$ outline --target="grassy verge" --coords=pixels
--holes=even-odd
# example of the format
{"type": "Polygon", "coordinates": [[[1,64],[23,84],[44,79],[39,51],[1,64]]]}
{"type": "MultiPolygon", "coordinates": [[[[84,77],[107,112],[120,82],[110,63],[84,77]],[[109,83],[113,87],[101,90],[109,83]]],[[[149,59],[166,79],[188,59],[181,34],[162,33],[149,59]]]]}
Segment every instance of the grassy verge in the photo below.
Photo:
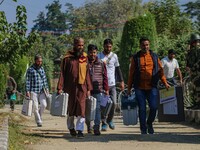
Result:
{"type": "Polygon", "coordinates": [[[9,117],[9,150],[27,150],[26,146],[31,144],[35,144],[37,141],[41,141],[41,138],[32,134],[24,133],[27,127],[24,125],[23,125],[27,120],[23,116],[13,113],[1,113],[0,116],[1,116],[0,118],[7,116],[9,117]]]}

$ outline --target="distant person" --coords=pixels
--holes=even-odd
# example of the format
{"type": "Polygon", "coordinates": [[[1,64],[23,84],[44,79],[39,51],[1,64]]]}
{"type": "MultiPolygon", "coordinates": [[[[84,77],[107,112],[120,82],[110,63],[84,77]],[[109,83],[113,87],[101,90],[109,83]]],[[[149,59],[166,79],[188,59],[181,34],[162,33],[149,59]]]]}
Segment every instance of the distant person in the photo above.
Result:
{"type": "Polygon", "coordinates": [[[7,86],[6,90],[7,98],[9,99],[10,103],[10,107],[12,111],[14,111],[16,98],[17,84],[15,80],[13,80],[15,79],[9,76],[7,76],[7,86]]]}
{"type": "Polygon", "coordinates": [[[180,70],[178,62],[175,58],[176,52],[172,49],[171,48],[168,52],[168,56],[167,56],[161,60],[163,69],[164,69],[164,74],[168,82],[169,81],[171,83],[173,84],[171,85],[175,85],[177,84],[174,78],[174,73],[175,69],[179,78],[180,83],[182,86],[182,74],[180,70]]]}
{"type": "Polygon", "coordinates": [[[29,67],[26,74],[26,96],[32,100],[33,100],[34,111],[35,119],[36,122],[38,127],[42,127],[42,114],[44,111],[47,105],[45,91],[44,91],[45,89],[48,94],[49,88],[48,90],[48,85],[46,75],[43,67],[42,66],[42,56],[40,55],[36,55],[34,59],[35,60],[34,64],[29,67]],[[39,109],[39,105],[40,103],[40,107],[39,109]]]}
{"type": "Polygon", "coordinates": [[[157,86],[159,79],[160,79],[168,90],[169,86],[164,75],[162,65],[160,60],[157,55],[151,50],[150,49],[150,41],[148,38],[144,37],[140,39],[140,46],[141,50],[135,54],[133,55],[129,72],[128,81],[128,94],[130,94],[132,86],[134,88],[137,102],[139,107],[139,114],[140,126],[141,134],[147,134],[147,132],[150,134],[154,134],[153,123],[155,119],[157,110],[158,95],[158,91],[157,86]],[[146,101],[147,99],[148,103],[150,109],[148,117],[146,121],[146,101]]]}
{"type": "Polygon", "coordinates": [[[190,96],[192,97],[192,104],[191,109],[200,109],[200,35],[196,33],[195,34],[193,33],[190,38],[190,48],[186,56],[186,64],[187,68],[189,68],[190,73],[191,81],[193,85],[193,88],[190,96]]]}
{"type": "MultiPolygon", "coordinates": [[[[100,130],[101,114],[101,110],[100,105],[102,98],[102,94],[104,93],[107,95],[109,95],[108,81],[107,75],[107,71],[105,63],[99,59],[98,60],[97,53],[98,49],[96,45],[91,44],[89,45],[88,46],[88,51],[89,69],[90,75],[92,82],[93,86],[93,90],[91,91],[91,95],[97,99],[96,106],[96,113],[94,123],[94,128],[93,126],[94,131],[94,135],[101,135],[100,130]]],[[[92,129],[91,128],[91,122],[87,120],[86,119],[86,123],[88,128],[88,133],[90,133],[92,129]]]]}
{"type": "Polygon", "coordinates": [[[69,94],[68,105],[67,114],[68,112],[67,122],[67,126],[70,132],[71,136],[77,136],[77,138],[84,138],[83,129],[84,131],[85,115],[86,99],[89,95],[90,97],[90,92],[92,89],[92,84],[89,73],[89,68],[87,55],[84,51],[84,42],[83,38],[77,37],[78,38],[74,38],[73,49],[72,51],[68,51],[66,55],[64,57],[61,63],[61,70],[57,88],[57,92],[59,95],[62,91],[69,94]],[[76,126],[75,127],[74,121],[74,117],[76,116],[77,118],[76,126]]]}
{"type": "Polygon", "coordinates": [[[119,61],[117,55],[113,52],[112,51],[113,43],[111,39],[105,39],[104,42],[104,50],[100,53],[98,54],[98,58],[100,59],[106,64],[107,72],[108,79],[109,93],[110,96],[112,101],[113,101],[113,105],[107,117],[102,115],[102,131],[106,131],[107,130],[107,126],[109,126],[109,128],[113,130],[115,129],[115,124],[114,126],[113,120],[115,109],[117,95],[116,92],[116,76],[118,80],[119,81],[121,90],[124,90],[124,82],[120,67],[119,61]]]}

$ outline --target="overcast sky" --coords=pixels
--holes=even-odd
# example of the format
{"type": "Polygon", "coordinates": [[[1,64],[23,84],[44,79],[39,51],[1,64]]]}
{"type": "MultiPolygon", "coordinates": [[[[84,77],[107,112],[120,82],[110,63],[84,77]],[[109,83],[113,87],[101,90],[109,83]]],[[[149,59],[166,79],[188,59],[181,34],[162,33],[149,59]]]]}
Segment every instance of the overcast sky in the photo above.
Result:
{"type": "MultiPolygon", "coordinates": [[[[28,30],[30,30],[33,26],[33,19],[34,21],[37,17],[40,11],[45,11],[45,6],[52,3],[54,1],[52,0],[18,0],[18,2],[16,3],[11,0],[4,0],[4,1],[0,6],[0,11],[5,11],[7,18],[8,22],[13,22],[15,21],[16,11],[16,6],[20,4],[24,5],[25,6],[27,10],[27,14],[28,18],[27,17],[28,30]]],[[[67,3],[67,2],[72,4],[76,7],[83,6],[86,0],[60,0],[60,3],[63,4],[67,3]]],[[[180,4],[184,4],[190,1],[197,1],[195,0],[179,0],[180,4]]],[[[143,2],[147,2],[151,0],[143,0],[143,2]]],[[[2,0],[0,0],[1,3],[2,0]]]]}

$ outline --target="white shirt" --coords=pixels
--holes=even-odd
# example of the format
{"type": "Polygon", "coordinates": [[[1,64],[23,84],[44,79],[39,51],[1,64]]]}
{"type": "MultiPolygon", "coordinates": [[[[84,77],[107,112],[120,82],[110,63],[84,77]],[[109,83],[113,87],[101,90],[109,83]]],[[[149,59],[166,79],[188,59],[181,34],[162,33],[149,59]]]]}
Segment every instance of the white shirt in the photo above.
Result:
{"type": "Polygon", "coordinates": [[[108,86],[114,86],[116,84],[115,81],[116,83],[115,78],[115,67],[118,67],[119,65],[119,63],[118,58],[116,54],[112,52],[109,53],[111,54],[106,55],[102,54],[104,53],[102,52],[98,54],[98,58],[102,60],[106,65],[108,80],[108,86]]]}
{"type": "Polygon", "coordinates": [[[179,68],[179,66],[178,62],[174,57],[171,61],[168,57],[167,55],[166,57],[161,60],[162,66],[164,70],[164,75],[165,75],[167,79],[172,78],[174,77],[174,73],[175,69],[179,68]]]}

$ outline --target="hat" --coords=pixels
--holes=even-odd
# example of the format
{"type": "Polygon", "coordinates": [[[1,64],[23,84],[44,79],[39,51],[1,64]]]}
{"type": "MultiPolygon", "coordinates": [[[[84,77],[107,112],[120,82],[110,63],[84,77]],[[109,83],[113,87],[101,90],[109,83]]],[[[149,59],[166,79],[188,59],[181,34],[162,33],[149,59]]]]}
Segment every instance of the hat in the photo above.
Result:
{"type": "Polygon", "coordinates": [[[171,48],[168,52],[168,54],[176,54],[176,52],[172,49],[171,48]]]}
{"type": "Polygon", "coordinates": [[[197,40],[200,40],[200,35],[196,33],[195,34],[191,34],[190,40],[190,44],[191,43],[197,40]]]}

